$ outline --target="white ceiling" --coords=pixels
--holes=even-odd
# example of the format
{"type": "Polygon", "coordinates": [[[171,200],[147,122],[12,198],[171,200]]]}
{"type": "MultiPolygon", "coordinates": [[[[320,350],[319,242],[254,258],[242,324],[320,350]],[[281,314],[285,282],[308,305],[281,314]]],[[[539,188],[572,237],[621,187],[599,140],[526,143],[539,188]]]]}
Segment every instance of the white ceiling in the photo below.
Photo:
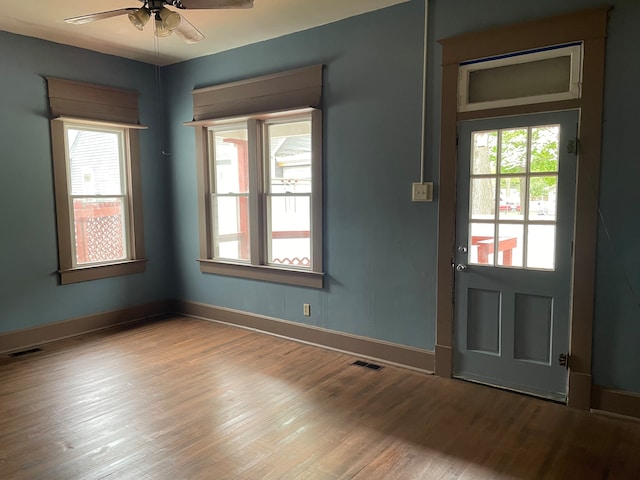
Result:
{"type": "Polygon", "coordinates": [[[206,36],[205,40],[195,44],[188,45],[175,35],[155,40],[151,23],[141,33],[131,25],[126,15],[106,19],[83,25],[68,24],[64,22],[66,18],[129,7],[141,6],[140,0],[16,0],[9,2],[4,2],[0,11],[0,30],[75,46],[154,64],[165,65],[230,49],[322,25],[352,16],[409,1],[405,0],[255,0],[253,9],[231,10],[179,10],[180,14],[193,24],[206,36]]]}

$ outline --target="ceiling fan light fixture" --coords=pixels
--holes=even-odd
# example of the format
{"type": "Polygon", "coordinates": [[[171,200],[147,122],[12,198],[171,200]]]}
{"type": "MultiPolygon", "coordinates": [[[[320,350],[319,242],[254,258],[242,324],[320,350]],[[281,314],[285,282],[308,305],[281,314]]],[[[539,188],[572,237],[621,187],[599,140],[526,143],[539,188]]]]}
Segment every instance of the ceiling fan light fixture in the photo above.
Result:
{"type": "Polygon", "coordinates": [[[129,13],[128,17],[133,26],[142,31],[144,27],[149,20],[151,13],[149,9],[145,7],[142,7],[138,9],[129,13]]]}
{"type": "Polygon", "coordinates": [[[181,16],[177,13],[170,10],[163,6],[156,14],[156,20],[160,18],[163,24],[163,27],[171,31],[177,28],[181,21],[181,16]]]}
{"type": "Polygon", "coordinates": [[[156,13],[155,20],[155,35],[158,37],[166,37],[170,35],[171,35],[172,31],[171,29],[166,28],[162,19],[156,13]]]}

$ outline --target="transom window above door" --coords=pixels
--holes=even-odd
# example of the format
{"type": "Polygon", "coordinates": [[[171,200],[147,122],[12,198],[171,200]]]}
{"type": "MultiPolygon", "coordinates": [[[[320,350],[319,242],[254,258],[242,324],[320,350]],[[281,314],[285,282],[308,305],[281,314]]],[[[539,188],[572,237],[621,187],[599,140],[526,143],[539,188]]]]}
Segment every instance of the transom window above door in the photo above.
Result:
{"type": "Polygon", "coordinates": [[[559,159],[560,125],[542,125],[531,127],[515,128],[473,132],[471,141],[469,227],[469,264],[516,268],[554,270],[556,261],[555,252],[559,159]]]}
{"type": "Polygon", "coordinates": [[[576,42],[566,45],[558,45],[527,51],[517,52],[463,62],[459,65],[458,98],[458,111],[462,112],[554,101],[576,99],[581,97],[582,72],[582,42],[576,42]]]}

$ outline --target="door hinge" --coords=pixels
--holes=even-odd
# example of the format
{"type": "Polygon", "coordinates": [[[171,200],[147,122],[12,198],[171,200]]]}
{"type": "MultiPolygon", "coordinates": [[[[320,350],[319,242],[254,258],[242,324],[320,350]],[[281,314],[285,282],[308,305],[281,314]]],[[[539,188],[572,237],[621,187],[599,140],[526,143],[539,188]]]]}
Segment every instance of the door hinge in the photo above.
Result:
{"type": "Polygon", "coordinates": [[[577,138],[568,141],[566,149],[568,154],[578,154],[579,142],[577,138]]]}
{"type": "Polygon", "coordinates": [[[564,367],[568,369],[570,364],[570,354],[566,353],[561,353],[559,356],[559,364],[564,367]]]}

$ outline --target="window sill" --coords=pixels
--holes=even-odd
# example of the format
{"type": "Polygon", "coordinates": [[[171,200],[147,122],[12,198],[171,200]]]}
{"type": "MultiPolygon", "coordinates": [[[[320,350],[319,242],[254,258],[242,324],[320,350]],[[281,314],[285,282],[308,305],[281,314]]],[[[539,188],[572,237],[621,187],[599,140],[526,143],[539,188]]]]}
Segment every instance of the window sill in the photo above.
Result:
{"type": "Polygon", "coordinates": [[[280,268],[270,266],[238,264],[222,262],[204,259],[198,259],[202,273],[216,274],[285,284],[315,288],[323,289],[324,273],[280,268]]]}
{"type": "Polygon", "coordinates": [[[98,265],[94,265],[83,267],[78,267],[66,270],[59,270],[61,285],[112,277],[138,273],[145,272],[147,259],[137,259],[135,260],[127,261],[109,264],[98,265]]]}

